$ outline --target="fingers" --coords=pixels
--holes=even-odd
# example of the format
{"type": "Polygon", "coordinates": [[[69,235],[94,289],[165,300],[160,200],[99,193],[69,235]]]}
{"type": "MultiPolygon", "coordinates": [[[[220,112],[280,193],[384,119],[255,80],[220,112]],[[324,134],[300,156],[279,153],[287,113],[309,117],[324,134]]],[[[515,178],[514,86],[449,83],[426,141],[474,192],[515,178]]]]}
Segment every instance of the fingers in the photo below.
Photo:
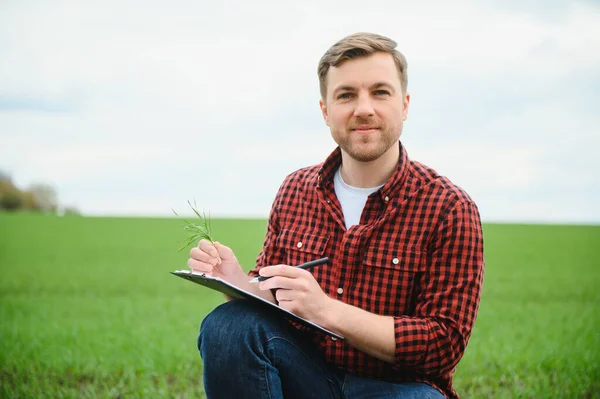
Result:
{"type": "Polygon", "coordinates": [[[292,278],[281,276],[276,276],[264,281],[259,284],[259,288],[262,290],[280,289],[301,291],[305,292],[309,290],[310,282],[308,279],[302,278],[292,278]]]}
{"type": "Polygon", "coordinates": [[[293,290],[281,289],[280,289],[275,292],[275,296],[278,302],[282,302],[289,301],[299,300],[304,296],[301,292],[293,290]]]}
{"type": "Polygon", "coordinates": [[[276,265],[274,266],[267,266],[260,269],[259,272],[260,275],[266,277],[278,276],[282,276],[290,278],[297,278],[311,274],[306,270],[291,266],[285,265],[276,265]]]}
{"type": "Polygon", "coordinates": [[[198,245],[198,247],[192,248],[190,252],[190,258],[188,261],[188,267],[195,271],[206,273],[210,273],[217,264],[219,264],[219,256],[215,247],[207,240],[201,240],[198,245]]]}
{"type": "Polygon", "coordinates": [[[291,290],[287,290],[281,289],[276,291],[275,295],[278,305],[282,308],[295,314],[301,315],[303,307],[302,302],[308,297],[308,293],[291,290]]]}
{"type": "Polygon", "coordinates": [[[219,254],[213,243],[208,240],[204,239],[201,239],[198,244],[197,248],[213,257],[215,259],[219,257],[219,254]]]}
{"type": "Polygon", "coordinates": [[[224,245],[223,245],[217,241],[214,242],[214,247],[217,251],[219,257],[224,260],[228,260],[234,258],[235,256],[232,250],[228,247],[224,245]]]}
{"type": "Polygon", "coordinates": [[[187,263],[188,267],[194,271],[204,273],[212,273],[213,269],[213,265],[209,263],[199,261],[192,258],[190,258],[187,263]]]}
{"type": "Polygon", "coordinates": [[[190,258],[193,260],[199,261],[205,263],[212,264],[210,265],[216,266],[218,262],[216,257],[212,256],[209,254],[196,247],[197,248],[192,248],[190,252],[190,258]]]}

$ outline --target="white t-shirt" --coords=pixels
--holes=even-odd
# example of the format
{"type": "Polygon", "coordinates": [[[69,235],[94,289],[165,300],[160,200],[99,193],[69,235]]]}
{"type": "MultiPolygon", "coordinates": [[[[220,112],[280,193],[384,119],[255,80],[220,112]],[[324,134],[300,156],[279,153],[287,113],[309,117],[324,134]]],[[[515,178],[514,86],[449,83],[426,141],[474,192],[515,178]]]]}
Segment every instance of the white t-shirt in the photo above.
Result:
{"type": "Polygon", "coordinates": [[[371,194],[380,189],[383,185],[371,188],[359,188],[348,185],[343,180],[341,174],[341,168],[339,168],[335,174],[334,179],[334,187],[336,195],[341,205],[344,217],[345,224],[347,229],[354,225],[358,225],[360,222],[360,218],[368,197],[371,194]]]}

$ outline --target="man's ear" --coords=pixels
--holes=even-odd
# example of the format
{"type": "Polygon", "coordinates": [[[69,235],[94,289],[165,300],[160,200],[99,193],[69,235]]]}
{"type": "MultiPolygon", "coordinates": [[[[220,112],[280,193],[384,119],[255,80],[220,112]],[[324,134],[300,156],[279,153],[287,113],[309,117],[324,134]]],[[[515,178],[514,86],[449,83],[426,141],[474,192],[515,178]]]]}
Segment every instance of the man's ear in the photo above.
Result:
{"type": "Polygon", "coordinates": [[[323,117],[325,122],[327,126],[329,126],[328,115],[327,107],[323,99],[322,98],[319,102],[319,106],[320,106],[323,117]]]}
{"type": "Polygon", "coordinates": [[[410,94],[408,93],[406,93],[404,97],[403,104],[403,120],[406,120],[408,116],[408,112],[410,101],[410,94]]]}

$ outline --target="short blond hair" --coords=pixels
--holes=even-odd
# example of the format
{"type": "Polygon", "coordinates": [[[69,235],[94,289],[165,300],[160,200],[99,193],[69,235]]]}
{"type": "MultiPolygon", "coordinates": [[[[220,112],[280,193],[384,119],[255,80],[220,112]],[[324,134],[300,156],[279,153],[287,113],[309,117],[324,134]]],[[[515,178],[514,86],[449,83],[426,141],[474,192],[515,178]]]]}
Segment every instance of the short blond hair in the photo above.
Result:
{"type": "Polygon", "coordinates": [[[330,67],[337,67],[347,60],[352,59],[369,56],[377,52],[383,52],[392,55],[394,61],[398,71],[402,90],[405,94],[407,87],[407,61],[404,55],[396,49],[397,43],[391,39],[381,35],[370,33],[355,33],[342,39],[329,48],[319,61],[318,68],[318,73],[321,96],[325,102],[327,89],[327,75],[330,67]]]}

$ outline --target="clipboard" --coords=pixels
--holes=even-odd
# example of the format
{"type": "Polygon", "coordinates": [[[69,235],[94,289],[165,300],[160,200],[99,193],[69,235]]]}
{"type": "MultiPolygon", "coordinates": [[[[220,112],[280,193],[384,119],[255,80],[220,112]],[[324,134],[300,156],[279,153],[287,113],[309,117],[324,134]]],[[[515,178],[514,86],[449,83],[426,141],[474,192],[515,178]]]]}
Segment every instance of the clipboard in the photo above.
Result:
{"type": "Polygon", "coordinates": [[[172,274],[222,293],[232,298],[245,299],[260,303],[279,312],[284,316],[303,325],[317,330],[338,339],[344,340],[344,337],[282,308],[275,304],[263,298],[245,290],[239,288],[217,277],[209,276],[203,273],[199,273],[188,270],[175,270],[172,274]]]}

